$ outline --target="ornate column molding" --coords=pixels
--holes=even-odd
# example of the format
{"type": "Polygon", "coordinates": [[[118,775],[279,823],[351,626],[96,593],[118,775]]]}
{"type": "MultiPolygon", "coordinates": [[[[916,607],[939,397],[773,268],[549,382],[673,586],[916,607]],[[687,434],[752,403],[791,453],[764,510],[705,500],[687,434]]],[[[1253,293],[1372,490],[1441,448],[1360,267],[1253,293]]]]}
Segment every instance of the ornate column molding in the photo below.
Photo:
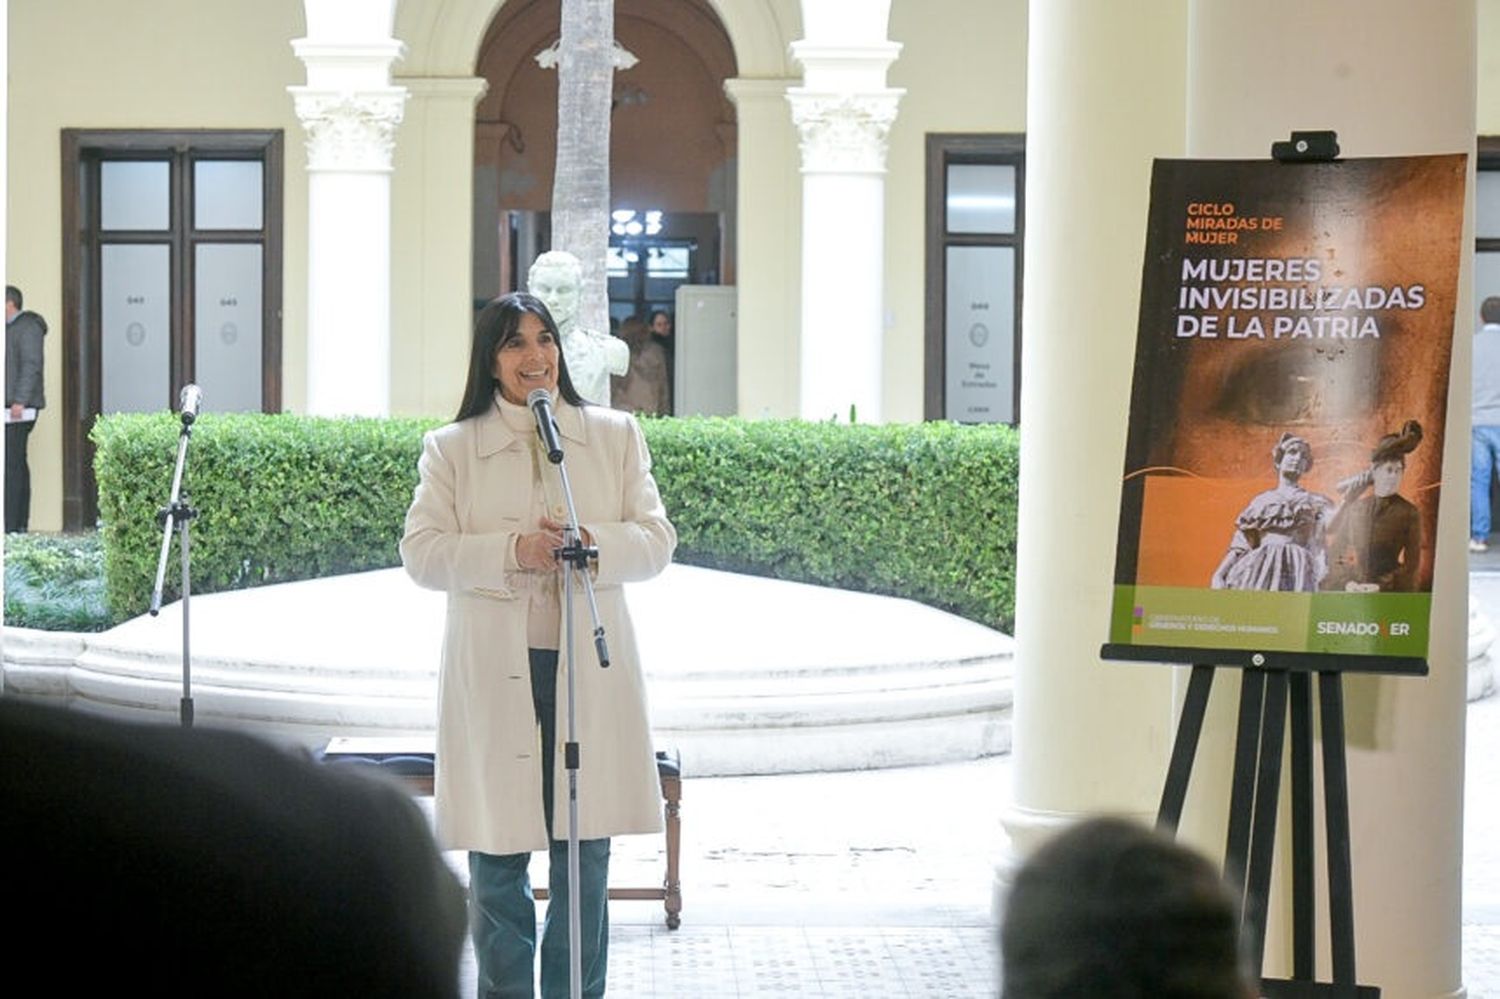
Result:
{"type": "Polygon", "coordinates": [[[402,86],[354,91],[338,91],[290,86],[296,113],[307,133],[308,169],[312,171],[387,172],[391,171],[396,128],[402,120],[408,92],[402,86]]]}
{"type": "Polygon", "coordinates": [[[901,52],[901,45],[887,41],[853,44],[804,40],[792,43],[792,55],[804,68],[804,86],[788,89],[787,96],[800,137],[803,173],[884,173],[888,133],[905,90],[886,87],[886,72],[901,52]]]}
{"type": "Polygon", "coordinates": [[[779,100],[784,99],[792,85],[796,82],[794,78],[756,78],[738,77],[726,79],[723,84],[724,92],[736,106],[755,101],[779,100]]]}
{"type": "Polygon", "coordinates": [[[799,133],[803,173],[884,173],[889,131],[896,117],[898,104],[905,90],[895,89],[863,93],[835,93],[811,91],[805,88],[793,88],[787,92],[793,119],[799,133]]]}
{"type": "Polygon", "coordinates": [[[476,104],[488,93],[488,81],[480,77],[435,77],[397,76],[392,79],[394,84],[405,88],[413,98],[422,99],[468,101],[476,104]]]}

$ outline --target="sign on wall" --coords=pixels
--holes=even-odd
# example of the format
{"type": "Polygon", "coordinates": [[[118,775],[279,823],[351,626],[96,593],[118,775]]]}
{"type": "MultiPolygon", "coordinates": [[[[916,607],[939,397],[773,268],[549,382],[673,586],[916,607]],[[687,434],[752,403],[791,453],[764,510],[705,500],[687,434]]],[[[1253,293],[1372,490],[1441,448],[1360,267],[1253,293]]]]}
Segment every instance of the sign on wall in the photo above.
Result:
{"type": "Polygon", "coordinates": [[[1205,663],[1241,661],[1226,651],[1378,657],[1367,668],[1425,671],[1435,536],[1463,218],[1466,156],[1457,154],[1308,163],[1161,160],[1154,166],[1107,656],[1205,663]]]}

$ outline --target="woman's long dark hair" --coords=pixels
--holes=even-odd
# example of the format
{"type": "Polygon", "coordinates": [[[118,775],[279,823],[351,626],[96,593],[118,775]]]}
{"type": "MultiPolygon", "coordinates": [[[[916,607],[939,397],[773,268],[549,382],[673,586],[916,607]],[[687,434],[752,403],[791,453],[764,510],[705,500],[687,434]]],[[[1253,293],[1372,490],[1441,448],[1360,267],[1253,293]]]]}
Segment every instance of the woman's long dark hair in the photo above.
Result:
{"type": "Polygon", "coordinates": [[[504,344],[518,335],[521,318],[526,313],[536,315],[553,337],[558,349],[558,390],[563,400],[577,407],[586,403],[572,384],[563,352],[560,332],[542,300],[528,293],[514,292],[492,300],[480,312],[476,320],[464,393],[455,422],[482,414],[490,408],[498,385],[493,372],[495,359],[504,344]]]}

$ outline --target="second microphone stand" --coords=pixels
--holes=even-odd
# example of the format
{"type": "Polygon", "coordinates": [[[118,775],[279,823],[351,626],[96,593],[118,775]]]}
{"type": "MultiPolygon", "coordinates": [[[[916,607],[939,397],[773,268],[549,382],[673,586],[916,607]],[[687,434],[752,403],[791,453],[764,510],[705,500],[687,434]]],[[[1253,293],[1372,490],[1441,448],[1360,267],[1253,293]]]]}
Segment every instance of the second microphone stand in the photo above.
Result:
{"type": "Polygon", "coordinates": [[[568,786],[568,810],[569,816],[567,870],[568,874],[570,986],[571,999],[582,999],[581,960],[581,916],[578,893],[580,875],[577,786],[580,752],[576,729],[574,656],[573,583],[575,575],[580,579],[589,605],[593,627],[593,641],[601,668],[607,668],[610,664],[604,629],[601,623],[588,563],[597,558],[598,548],[583,544],[572,492],[560,448],[547,455],[550,461],[557,465],[569,519],[563,530],[563,546],[553,553],[563,564],[565,641],[567,688],[567,736],[564,747],[568,786]]]}
{"type": "Polygon", "coordinates": [[[150,605],[150,615],[159,615],[162,602],[164,578],[173,531],[180,533],[182,641],[182,694],[180,702],[180,719],[183,727],[193,727],[193,702],[191,692],[191,672],[189,606],[191,586],[190,561],[190,522],[197,515],[182,487],[192,426],[197,414],[186,407],[181,414],[182,428],[179,437],[175,466],[168,505],[157,512],[163,523],[163,534],[156,577],[150,605]]]}

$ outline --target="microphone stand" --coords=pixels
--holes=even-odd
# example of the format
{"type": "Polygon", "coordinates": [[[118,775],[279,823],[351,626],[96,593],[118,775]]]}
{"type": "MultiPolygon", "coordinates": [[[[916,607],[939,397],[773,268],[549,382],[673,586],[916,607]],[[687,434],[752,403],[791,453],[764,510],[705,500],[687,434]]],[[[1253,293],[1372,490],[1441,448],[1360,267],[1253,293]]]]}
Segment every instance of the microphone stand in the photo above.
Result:
{"type": "Polygon", "coordinates": [[[578,890],[580,877],[577,786],[580,753],[576,731],[574,659],[573,582],[575,574],[580,580],[589,605],[593,626],[593,641],[601,668],[608,668],[610,662],[605,636],[588,567],[589,560],[597,558],[598,548],[582,544],[574,500],[560,447],[547,456],[557,466],[568,513],[568,522],[563,529],[563,547],[554,550],[554,556],[563,564],[565,640],[567,671],[567,737],[564,748],[568,782],[568,805],[569,819],[567,869],[568,878],[570,986],[571,999],[582,999],[581,963],[581,919],[578,890]]]}
{"type": "Polygon", "coordinates": [[[181,590],[182,628],[182,694],[180,702],[180,720],[185,729],[193,726],[193,703],[191,692],[189,606],[190,594],[190,522],[197,514],[182,488],[192,424],[197,414],[185,410],[181,415],[182,424],[168,505],[159,510],[157,516],[163,523],[163,536],[149,614],[157,617],[161,607],[164,578],[173,529],[181,534],[180,546],[182,586],[181,590]]]}

